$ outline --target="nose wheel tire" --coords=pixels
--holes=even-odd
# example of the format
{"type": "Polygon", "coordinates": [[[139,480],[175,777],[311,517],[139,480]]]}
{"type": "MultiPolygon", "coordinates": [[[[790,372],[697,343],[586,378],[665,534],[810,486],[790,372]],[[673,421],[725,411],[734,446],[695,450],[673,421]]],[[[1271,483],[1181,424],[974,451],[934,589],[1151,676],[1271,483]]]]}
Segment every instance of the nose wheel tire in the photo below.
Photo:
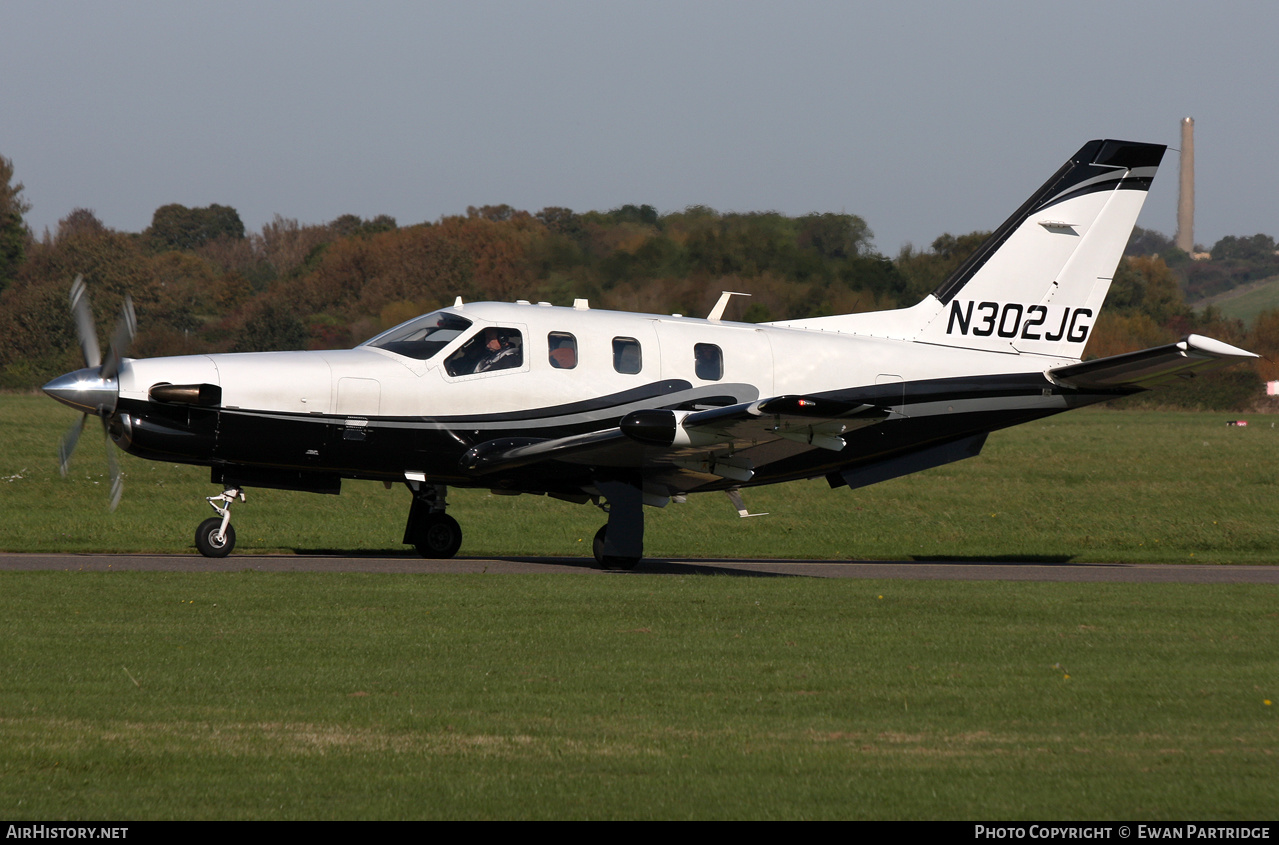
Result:
{"type": "Polygon", "coordinates": [[[593,555],[602,570],[622,570],[627,571],[635,569],[640,561],[639,557],[606,556],[604,552],[607,529],[607,524],[598,530],[593,540],[593,555]]]}
{"type": "Polygon", "coordinates": [[[427,516],[424,524],[418,532],[414,545],[420,555],[429,559],[448,559],[453,557],[459,549],[462,541],[462,531],[458,522],[452,517],[444,513],[434,513],[427,516]]]}
{"type": "Polygon", "coordinates": [[[222,524],[222,517],[212,517],[202,522],[195,533],[195,545],[204,557],[220,558],[228,556],[235,545],[236,539],[234,527],[228,524],[220,542],[218,536],[222,524]]]}

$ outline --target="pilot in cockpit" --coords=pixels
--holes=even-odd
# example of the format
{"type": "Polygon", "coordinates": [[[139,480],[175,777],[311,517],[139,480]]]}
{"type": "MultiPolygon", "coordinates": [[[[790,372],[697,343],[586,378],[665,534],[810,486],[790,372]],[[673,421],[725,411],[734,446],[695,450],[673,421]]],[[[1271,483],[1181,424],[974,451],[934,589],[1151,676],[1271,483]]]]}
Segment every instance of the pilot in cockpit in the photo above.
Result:
{"type": "Polygon", "coordinates": [[[521,366],[522,358],[520,346],[507,331],[498,328],[488,327],[483,330],[484,356],[476,366],[474,372],[482,372],[521,366]]]}

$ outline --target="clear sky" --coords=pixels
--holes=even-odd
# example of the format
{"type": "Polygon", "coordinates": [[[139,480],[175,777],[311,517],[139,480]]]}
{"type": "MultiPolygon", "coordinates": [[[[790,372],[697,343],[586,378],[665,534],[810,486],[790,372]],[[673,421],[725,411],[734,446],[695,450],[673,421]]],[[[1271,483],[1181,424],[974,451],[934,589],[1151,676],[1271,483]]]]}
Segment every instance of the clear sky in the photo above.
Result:
{"type": "MultiPolygon", "coordinates": [[[[0,7],[0,154],[12,159],[32,209],[26,219],[38,234],[77,207],[91,208],[111,228],[140,232],[161,204],[231,205],[253,231],[277,214],[317,224],[344,214],[392,214],[402,226],[464,212],[467,206],[504,203],[532,211],[554,205],[581,211],[647,203],[666,213],[699,203],[724,211],[851,212],[867,219],[879,250],[893,256],[905,241],[924,247],[938,235],[994,228],[1084,141],[1101,136],[1179,145],[1179,119],[1196,118],[1197,241],[1209,246],[1225,234],[1279,233],[1279,2],[1126,2],[707,2],[538,0],[534,2],[83,2],[7,0],[0,7]]],[[[1174,233],[1178,153],[1170,150],[1138,225],[1174,233]]]]}

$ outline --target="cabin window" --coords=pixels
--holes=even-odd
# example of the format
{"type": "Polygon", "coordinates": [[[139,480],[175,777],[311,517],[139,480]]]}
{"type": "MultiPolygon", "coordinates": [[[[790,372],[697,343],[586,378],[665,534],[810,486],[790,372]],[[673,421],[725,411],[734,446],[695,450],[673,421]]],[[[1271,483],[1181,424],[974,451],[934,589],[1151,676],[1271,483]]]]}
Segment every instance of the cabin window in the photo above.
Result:
{"type": "Polygon", "coordinates": [[[562,369],[574,369],[577,364],[577,343],[574,335],[566,332],[550,332],[548,336],[549,360],[552,367],[562,369]]]}
{"type": "Polygon", "coordinates": [[[699,343],[694,345],[695,371],[697,378],[705,380],[720,380],[723,375],[723,361],[722,350],[717,345],[711,344],[699,343]]]}
{"type": "Polygon", "coordinates": [[[613,362],[614,368],[617,372],[627,374],[636,374],[640,372],[642,367],[642,359],[640,343],[635,339],[627,337],[615,337],[612,342],[613,348],[613,362]]]}
{"type": "Polygon", "coordinates": [[[445,368],[449,375],[454,377],[523,367],[523,350],[522,333],[514,328],[489,326],[481,330],[446,360],[445,368]]]}
{"type": "Polygon", "coordinates": [[[417,360],[427,360],[460,336],[472,325],[471,321],[451,313],[435,312],[434,313],[413,319],[372,338],[363,344],[379,348],[417,360]]]}

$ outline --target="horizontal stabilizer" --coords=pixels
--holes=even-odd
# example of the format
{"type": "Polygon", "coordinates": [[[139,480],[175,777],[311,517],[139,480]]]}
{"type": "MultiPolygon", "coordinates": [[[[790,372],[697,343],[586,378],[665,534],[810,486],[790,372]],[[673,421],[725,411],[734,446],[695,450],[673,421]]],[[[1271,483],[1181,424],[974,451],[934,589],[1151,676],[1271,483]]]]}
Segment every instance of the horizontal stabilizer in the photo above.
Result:
{"type": "Polygon", "coordinates": [[[1191,378],[1198,373],[1259,357],[1252,353],[1217,340],[1199,335],[1191,335],[1173,344],[1051,369],[1046,374],[1055,382],[1065,386],[1083,389],[1137,388],[1148,389],[1178,378],[1191,378]]]}

